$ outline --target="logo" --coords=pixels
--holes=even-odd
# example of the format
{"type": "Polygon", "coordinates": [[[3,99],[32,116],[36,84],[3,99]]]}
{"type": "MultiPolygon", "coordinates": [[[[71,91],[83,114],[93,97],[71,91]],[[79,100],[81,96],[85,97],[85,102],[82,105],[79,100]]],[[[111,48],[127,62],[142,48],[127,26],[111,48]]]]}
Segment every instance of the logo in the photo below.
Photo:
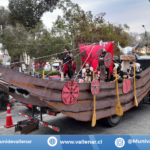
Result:
{"type": "Polygon", "coordinates": [[[125,144],[125,140],[122,138],[117,138],[115,141],[115,143],[116,147],[120,148],[124,147],[125,144]]]}
{"type": "Polygon", "coordinates": [[[48,138],[47,142],[49,146],[53,147],[57,145],[57,139],[55,137],[52,137],[48,138]]]}
{"type": "Polygon", "coordinates": [[[128,143],[128,144],[132,144],[133,143],[131,138],[130,140],[129,138],[128,143]]]}

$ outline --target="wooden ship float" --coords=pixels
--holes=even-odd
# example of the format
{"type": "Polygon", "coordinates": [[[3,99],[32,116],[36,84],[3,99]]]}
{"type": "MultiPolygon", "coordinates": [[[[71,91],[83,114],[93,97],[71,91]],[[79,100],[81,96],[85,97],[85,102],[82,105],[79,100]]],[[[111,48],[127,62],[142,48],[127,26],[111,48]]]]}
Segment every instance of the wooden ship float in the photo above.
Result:
{"type": "MultiPolygon", "coordinates": [[[[118,83],[119,78],[116,72],[116,77],[114,81],[108,82],[99,82],[99,84],[96,83],[96,79],[92,86],[98,91],[93,95],[91,89],[91,83],[82,83],[76,82],[72,80],[68,82],[68,81],[45,80],[14,71],[10,69],[0,66],[0,87],[4,89],[8,94],[14,97],[17,101],[35,106],[43,107],[47,107],[56,112],[59,112],[67,116],[75,119],[81,121],[92,121],[93,127],[98,119],[105,118],[110,126],[114,126],[119,123],[120,118],[123,114],[125,112],[133,107],[138,105],[148,93],[150,89],[150,67],[145,68],[145,70],[138,74],[138,76],[136,79],[135,72],[135,66],[134,69],[134,76],[125,80],[121,83],[118,83]],[[95,117],[95,123],[91,120],[95,117]],[[69,97],[69,101],[67,100],[69,97]]],[[[126,57],[122,56],[122,58],[128,61],[127,57],[128,58],[132,56],[126,57]]]]}

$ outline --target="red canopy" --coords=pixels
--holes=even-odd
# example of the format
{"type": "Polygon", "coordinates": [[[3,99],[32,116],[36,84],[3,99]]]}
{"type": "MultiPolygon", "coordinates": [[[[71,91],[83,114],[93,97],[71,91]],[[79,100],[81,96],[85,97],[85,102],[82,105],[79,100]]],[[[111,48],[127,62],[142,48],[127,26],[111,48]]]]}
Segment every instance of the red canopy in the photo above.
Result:
{"type": "MultiPolygon", "coordinates": [[[[81,53],[82,65],[83,65],[85,61],[88,62],[91,66],[92,68],[93,66],[94,71],[95,71],[97,67],[100,54],[103,48],[103,46],[99,45],[80,45],[79,48],[80,48],[80,52],[83,52],[81,53]],[[89,55],[89,57],[87,56],[89,55]],[[87,59],[87,61],[85,60],[87,59]],[[88,60],[87,58],[88,57],[88,60]]],[[[106,51],[111,53],[113,58],[113,42],[109,42],[108,44],[105,44],[105,47],[106,51]]],[[[113,74],[113,63],[112,63],[109,68],[111,74],[112,72],[113,74]]]]}

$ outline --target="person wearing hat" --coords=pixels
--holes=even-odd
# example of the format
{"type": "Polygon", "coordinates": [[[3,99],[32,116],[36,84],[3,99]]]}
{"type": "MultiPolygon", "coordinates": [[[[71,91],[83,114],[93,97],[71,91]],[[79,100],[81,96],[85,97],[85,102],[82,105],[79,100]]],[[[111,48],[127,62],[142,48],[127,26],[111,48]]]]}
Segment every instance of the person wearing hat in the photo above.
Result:
{"type": "Polygon", "coordinates": [[[64,52],[64,54],[62,58],[62,63],[63,67],[62,71],[64,74],[65,77],[67,72],[70,79],[72,76],[72,66],[71,62],[72,64],[72,59],[70,55],[70,51],[67,49],[65,49],[64,52]]]}

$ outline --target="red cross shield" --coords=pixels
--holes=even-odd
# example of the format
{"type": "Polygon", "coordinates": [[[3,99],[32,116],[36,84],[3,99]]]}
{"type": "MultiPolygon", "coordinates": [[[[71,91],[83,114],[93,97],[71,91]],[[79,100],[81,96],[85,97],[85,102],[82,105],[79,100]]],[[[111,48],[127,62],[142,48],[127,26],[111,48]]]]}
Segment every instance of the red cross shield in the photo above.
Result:
{"type": "Polygon", "coordinates": [[[107,52],[104,59],[105,66],[108,67],[111,65],[112,61],[112,54],[108,52],[107,52]]]}
{"type": "Polygon", "coordinates": [[[91,84],[91,92],[94,96],[95,95],[99,92],[100,86],[100,84],[98,80],[96,79],[94,79],[91,84]]]}
{"type": "Polygon", "coordinates": [[[126,79],[125,81],[124,79],[123,86],[123,93],[125,94],[129,92],[131,87],[131,83],[130,79],[126,79]]]}
{"type": "Polygon", "coordinates": [[[79,92],[79,88],[78,84],[74,81],[70,81],[66,83],[63,88],[62,93],[62,98],[63,102],[67,105],[71,105],[75,103],[76,103],[77,99],[78,101],[79,92]]]}

